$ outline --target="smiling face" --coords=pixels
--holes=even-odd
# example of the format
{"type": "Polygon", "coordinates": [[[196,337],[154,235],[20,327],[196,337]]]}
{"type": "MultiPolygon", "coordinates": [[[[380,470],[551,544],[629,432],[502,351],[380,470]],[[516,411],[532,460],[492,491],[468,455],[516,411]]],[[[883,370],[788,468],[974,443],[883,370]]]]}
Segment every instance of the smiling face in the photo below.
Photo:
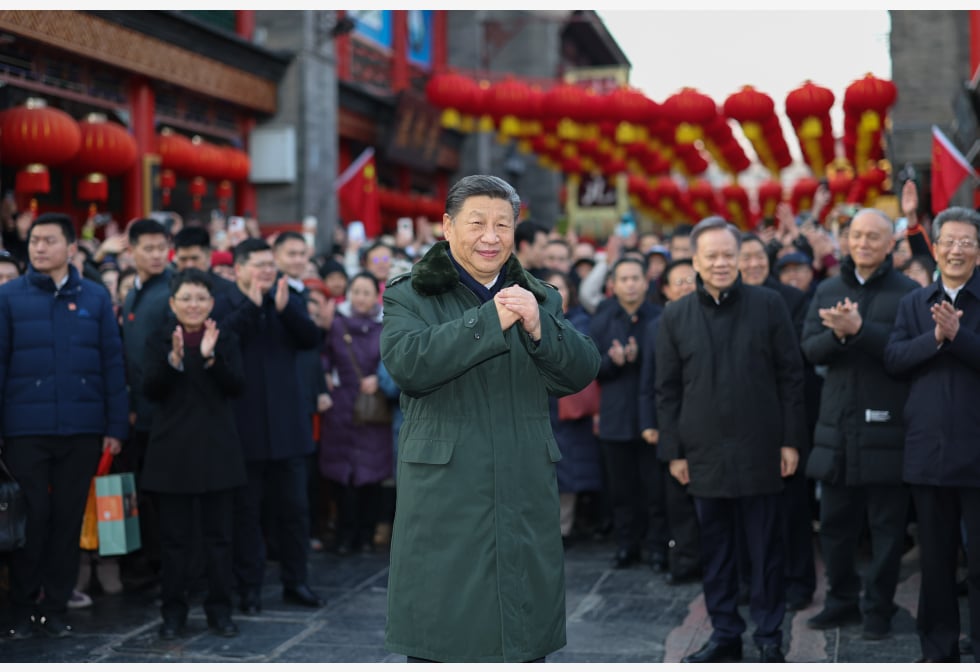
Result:
{"type": "Polygon", "coordinates": [[[171,309],[184,329],[190,333],[201,329],[211,312],[214,303],[212,295],[206,286],[194,283],[184,282],[179,286],[170,299],[170,305],[171,309]]]}
{"type": "Polygon", "coordinates": [[[944,284],[951,288],[959,287],[969,280],[973,273],[978,261],[978,233],[976,227],[968,223],[953,221],[947,221],[941,226],[935,247],[936,259],[944,284]]]}
{"type": "Polygon", "coordinates": [[[485,196],[473,196],[466,199],[456,217],[451,219],[447,213],[443,217],[443,231],[453,257],[474,279],[483,284],[492,282],[513,252],[515,222],[513,205],[507,200],[485,196]]]}
{"type": "Polygon", "coordinates": [[[734,284],[737,276],[737,260],[739,247],[738,242],[732,232],[724,228],[706,230],[699,235],[695,252],[692,261],[695,269],[701,278],[705,288],[715,298],[734,284]]]}
{"type": "Polygon", "coordinates": [[[863,211],[854,217],[848,231],[848,249],[857,271],[864,278],[870,277],[884,261],[894,246],[891,223],[875,212],[871,211],[863,211]]]}
{"type": "Polygon", "coordinates": [[[738,267],[744,282],[750,285],[762,285],[765,281],[769,274],[769,260],[762,242],[757,240],[746,240],[741,244],[738,260],[738,267]]]}
{"type": "Polygon", "coordinates": [[[348,290],[348,296],[353,312],[360,314],[370,314],[376,306],[378,302],[378,289],[374,282],[364,277],[355,277],[352,281],[348,290]]]}

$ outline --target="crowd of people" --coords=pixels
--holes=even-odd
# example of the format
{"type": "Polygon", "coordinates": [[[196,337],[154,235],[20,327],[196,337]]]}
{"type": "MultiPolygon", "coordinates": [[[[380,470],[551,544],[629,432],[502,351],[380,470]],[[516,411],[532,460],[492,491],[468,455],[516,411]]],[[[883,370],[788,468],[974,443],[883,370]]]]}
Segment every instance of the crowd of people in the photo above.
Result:
{"type": "Polygon", "coordinates": [[[816,593],[815,536],[828,579],[824,608],[806,622],[818,630],[858,622],[866,640],[889,636],[901,555],[918,541],[923,571],[918,620],[923,660],[960,660],[958,593],[969,588],[971,645],[980,646],[980,553],[970,548],[980,529],[975,506],[980,464],[969,447],[976,421],[964,404],[980,389],[978,253],[980,214],[953,207],[929,222],[920,211],[915,184],[903,185],[900,224],[879,210],[831,204],[826,186],[818,189],[810,211],[794,214],[786,204],[749,234],[716,217],[675,226],[669,235],[638,231],[590,242],[531,219],[518,220],[520,200],[506,182],[478,175],[452,187],[443,223],[415,222],[415,229],[361,243],[338,227],[332,253],[317,255],[299,232],[262,237],[255,220],[141,219],[99,232],[91,219],[80,229],[65,215],[16,213],[4,202],[0,279],[0,382],[2,457],[29,497],[28,544],[7,555],[13,638],[71,635],[67,609],[90,605],[95,584],[106,593],[159,582],[163,639],[181,637],[192,593],[200,591],[212,633],[235,637],[234,611],[258,613],[267,558],[278,561],[283,600],[317,609],[325,602],[307,583],[308,553],[369,553],[392,544],[387,645],[417,660],[537,660],[565,644],[560,548],[590,537],[610,540],[614,569],[645,563],[670,585],[701,581],[714,633],[687,662],[742,661],[743,605],[748,603],[761,662],[781,662],[783,614],[807,608],[816,593]],[[78,536],[91,478],[103,450],[114,454],[113,471],[137,474],[142,549],[119,560],[78,551],[78,536]],[[494,605],[531,633],[512,632],[508,620],[474,613],[464,600],[494,605]],[[570,412],[561,399],[589,392],[592,408],[570,412]],[[461,566],[495,577],[494,588],[460,574],[461,566]],[[376,417],[363,410],[372,397],[387,409],[376,417]]]}

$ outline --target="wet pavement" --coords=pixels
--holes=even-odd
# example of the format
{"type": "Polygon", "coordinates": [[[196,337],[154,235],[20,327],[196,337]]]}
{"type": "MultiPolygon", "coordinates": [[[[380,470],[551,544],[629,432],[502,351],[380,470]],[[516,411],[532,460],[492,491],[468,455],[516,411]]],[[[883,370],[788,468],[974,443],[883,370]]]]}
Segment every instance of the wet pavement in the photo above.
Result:
{"type": "MultiPolygon", "coordinates": [[[[283,603],[276,564],[269,562],[262,612],[256,616],[234,615],[242,634],[230,640],[209,634],[200,600],[193,603],[185,636],[173,641],[160,641],[156,634],[161,621],[152,590],[96,596],[92,607],[68,611],[75,633],[72,637],[53,639],[38,635],[26,640],[0,639],[0,662],[102,662],[106,663],[185,662],[337,662],[360,663],[404,662],[404,656],[388,653],[383,646],[386,603],[387,553],[379,552],[341,557],[326,553],[310,553],[310,585],[329,602],[324,608],[310,609],[283,603]]],[[[566,551],[567,646],[546,659],[552,663],[633,663],[674,662],[700,647],[711,632],[699,583],[669,586],[645,564],[617,571],[609,567],[614,548],[609,541],[588,540],[575,543],[566,551]]],[[[920,657],[914,619],[919,583],[917,552],[914,548],[904,557],[896,602],[900,608],[892,623],[892,635],[881,641],[863,640],[860,625],[822,631],[808,629],[804,621],[821,609],[824,584],[820,575],[814,604],[800,612],[786,614],[783,649],[789,662],[852,662],[909,663],[920,657]]],[[[749,628],[744,637],[745,662],[757,660],[746,606],[742,609],[749,628]]],[[[10,619],[9,604],[0,605],[0,623],[5,631],[10,619]]],[[[967,624],[965,598],[961,600],[962,623],[967,624]]]]}

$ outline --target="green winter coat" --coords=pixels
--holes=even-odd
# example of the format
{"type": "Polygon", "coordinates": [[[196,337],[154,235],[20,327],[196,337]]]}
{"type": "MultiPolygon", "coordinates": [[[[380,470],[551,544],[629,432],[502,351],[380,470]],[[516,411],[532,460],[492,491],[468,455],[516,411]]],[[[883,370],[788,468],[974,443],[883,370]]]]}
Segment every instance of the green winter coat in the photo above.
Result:
{"type": "Polygon", "coordinates": [[[503,267],[507,285],[518,283],[538,298],[541,320],[541,340],[536,346],[519,324],[502,333],[494,302],[482,305],[474,293],[462,284],[442,241],[414,266],[411,274],[394,279],[385,290],[381,351],[384,364],[400,388],[404,423],[400,431],[396,514],[391,546],[386,647],[393,652],[443,662],[520,662],[540,658],[566,645],[564,572],[555,463],[561,458],[549,422],[548,395],[563,396],[583,389],[597,374],[600,358],[595,345],[563,318],[559,292],[526,273],[513,255],[503,267]]]}

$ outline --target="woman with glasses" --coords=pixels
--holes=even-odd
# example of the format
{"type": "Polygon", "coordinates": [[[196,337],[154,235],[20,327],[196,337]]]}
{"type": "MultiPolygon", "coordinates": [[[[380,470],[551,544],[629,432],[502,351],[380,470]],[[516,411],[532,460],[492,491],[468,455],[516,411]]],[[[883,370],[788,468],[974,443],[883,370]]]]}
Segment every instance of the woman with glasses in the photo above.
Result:
{"type": "Polygon", "coordinates": [[[160,639],[170,640],[182,634],[188,614],[187,587],[192,572],[194,517],[198,517],[203,536],[209,589],[204,605],[210,631],[223,637],[235,637],[239,631],[230,618],[233,589],[232,537],[234,489],[246,483],[245,467],[236,427],[233,399],[244,390],[245,374],[237,338],[231,330],[220,330],[210,316],[214,303],[209,275],[191,267],[176,274],[172,280],[169,304],[174,315],[147,341],[144,386],[146,396],[158,404],[158,412],[154,414],[142,477],[142,487],[156,496],[160,529],[162,594],[160,639]]]}

